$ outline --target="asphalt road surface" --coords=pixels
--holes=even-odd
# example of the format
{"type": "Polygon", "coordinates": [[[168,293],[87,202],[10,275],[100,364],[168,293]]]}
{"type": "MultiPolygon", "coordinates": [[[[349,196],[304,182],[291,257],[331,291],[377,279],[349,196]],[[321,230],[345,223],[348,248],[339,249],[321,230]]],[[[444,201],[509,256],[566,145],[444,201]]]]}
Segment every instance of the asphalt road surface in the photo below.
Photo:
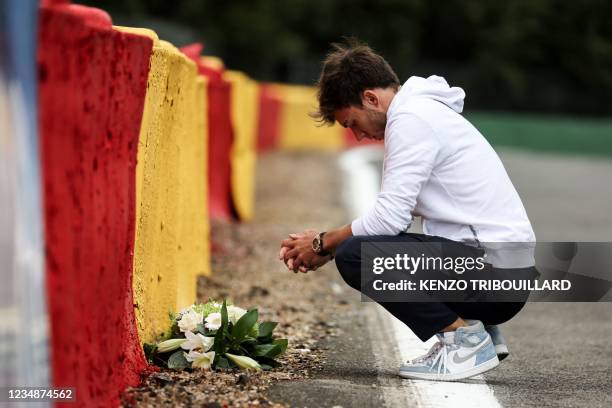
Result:
{"type": "MultiPolygon", "coordinates": [[[[529,303],[517,317],[502,327],[513,354],[498,368],[485,376],[502,406],[549,407],[612,407],[612,303],[529,303]]],[[[612,160],[554,155],[533,154],[515,151],[501,151],[502,160],[524,203],[539,241],[593,241],[612,242],[612,160]]]]}
{"type": "MultiPolygon", "coordinates": [[[[273,399],[299,407],[340,406],[345,407],[394,406],[450,406],[559,407],[612,407],[612,303],[529,303],[516,318],[501,327],[512,353],[498,368],[480,378],[449,385],[432,385],[422,381],[407,381],[396,376],[396,369],[401,361],[400,346],[389,319],[382,318],[375,305],[360,303],[358,293],[345,286],[338,294],[347,298],[354,306],[351,315],[335,316],[345,335],[330,339],[322,345],[329,351],[329,358],[323,369],[313,379],[291,383],[281,383],[272,390],[273,399]]],[[[537,154],[519,151],[503,150],[499,153],[510,176],[523,200],[539,241],[612,241],[612,160],[537,154]]],[[[364,178],[358,177],[362,189],[364,178]]]]}

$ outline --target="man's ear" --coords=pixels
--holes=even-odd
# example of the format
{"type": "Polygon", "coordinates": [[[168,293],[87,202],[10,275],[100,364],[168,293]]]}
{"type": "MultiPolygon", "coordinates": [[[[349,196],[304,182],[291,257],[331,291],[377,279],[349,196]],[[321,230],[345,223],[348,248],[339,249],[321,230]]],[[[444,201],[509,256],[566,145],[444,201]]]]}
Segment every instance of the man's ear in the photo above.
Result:
{"type": "Polygon", "coordinates": [[[374,108],[379,106],[379,99],[377,94],[373,90],[369,89],[363,91],[362,96],[362,103],[364,106],[368,106],[374,108]]]}

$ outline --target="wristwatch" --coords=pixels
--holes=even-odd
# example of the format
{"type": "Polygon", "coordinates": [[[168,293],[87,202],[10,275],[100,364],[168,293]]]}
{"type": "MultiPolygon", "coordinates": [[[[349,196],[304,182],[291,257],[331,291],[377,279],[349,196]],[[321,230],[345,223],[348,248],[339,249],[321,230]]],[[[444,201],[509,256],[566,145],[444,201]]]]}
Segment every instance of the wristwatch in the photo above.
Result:
{"type": "Polygon", "coordinates": [[[324,243],[323,238],[326,233],[327,232],[320,232],[320,233],[316,235],[313,239],[312,244],[312,248],[314,252],[318,255],[323,256],[331,255],[332,254],[328,251],[324,250],[324,243]]]}

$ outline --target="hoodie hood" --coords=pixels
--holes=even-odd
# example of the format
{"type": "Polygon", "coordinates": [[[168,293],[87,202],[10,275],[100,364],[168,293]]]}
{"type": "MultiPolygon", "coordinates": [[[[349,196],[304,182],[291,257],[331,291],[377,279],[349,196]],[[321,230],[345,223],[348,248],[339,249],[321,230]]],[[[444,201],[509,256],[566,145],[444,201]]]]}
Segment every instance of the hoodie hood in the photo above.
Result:
{"type": "Polygon", "coordinates": [[[421,77],[413,76],[408,79],[401,88],[398,94],[402,99],[406,98],[419,97],[428,98],[442,103],[458,113],[462,112],[464,104],[465,93],[463,89],[459,87],[450,87],[443,77],[433,75],[425,79],[421,77]]]}

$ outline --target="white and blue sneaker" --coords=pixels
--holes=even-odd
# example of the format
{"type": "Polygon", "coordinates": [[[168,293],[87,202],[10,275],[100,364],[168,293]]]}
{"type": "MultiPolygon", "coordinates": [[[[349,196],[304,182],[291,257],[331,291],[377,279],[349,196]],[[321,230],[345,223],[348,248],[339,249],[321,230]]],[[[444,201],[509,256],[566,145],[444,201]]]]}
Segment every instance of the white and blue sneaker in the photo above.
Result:
{"type": "Polygon", "coordinates": [[[436,334],[438,340],[426,354],[401,366],[399,372],[400,376],[406,378],[445,381],[455,381],[478,375],[495,368],[499,363],[495,348],[489,335],[480,321],[471,321],[469,326],[461,327],[453,332],[445,332],[436,334]]]}

